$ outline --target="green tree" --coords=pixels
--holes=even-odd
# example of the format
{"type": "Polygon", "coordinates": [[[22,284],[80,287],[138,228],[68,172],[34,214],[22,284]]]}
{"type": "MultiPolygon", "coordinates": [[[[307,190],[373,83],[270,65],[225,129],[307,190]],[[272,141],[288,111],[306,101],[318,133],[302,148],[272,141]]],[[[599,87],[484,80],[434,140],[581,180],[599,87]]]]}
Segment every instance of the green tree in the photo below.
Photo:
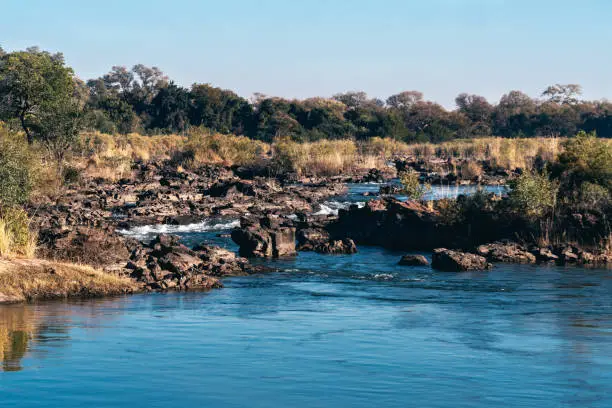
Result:
{"type": "Polygon", "coordinates": [[[11,116],[18,118],[27,138],[28,143],[32,144],[35,136],[32,128],[44,126],[40,121],[44,118],[48,118],[48,110],[55,106],[61,101],[71,98],[75,91],[75,86],[72,69],[65,66],[62,54],[52,54],[33,47],[25,51],[13,52],[0,57],[0,108],[11,116]]]}

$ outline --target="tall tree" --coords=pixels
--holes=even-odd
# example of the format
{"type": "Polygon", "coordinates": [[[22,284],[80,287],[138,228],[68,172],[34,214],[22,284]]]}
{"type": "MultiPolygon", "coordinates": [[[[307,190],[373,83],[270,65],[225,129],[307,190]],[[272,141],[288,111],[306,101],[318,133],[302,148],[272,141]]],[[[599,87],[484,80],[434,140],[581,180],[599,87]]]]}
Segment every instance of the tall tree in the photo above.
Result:
{"type": "Polygon", "coordinates": [[[578,102],[578,98],[582,93],[582,87],[577,84],[568,84],[564,85],[560,84],[556,84],[548,87],[543,91],[542,96],[547,97],[550,102],[561,104],[574,104],[578,102]]]}
{"type": "Polygon", "coordinates": [[[72,98],[75,91],[75,86],[72,69],[65,66],[62,54],[53,54],[33,48],[24,51],[9,53],[0,58],[0,109],[19,119],[21,125],[30,144],[34,141],[33,128],[41,125],[42,116],[46,115],[50,109],[61,101],[72,98]]]}
{"type": "Polygon", "coordinates": [[[423,94],[418,91],[405,91],[398,94],[393,95],[388,98],[386,102],[390,107],[397,109],[409,109],[417,103],[423,101],[423,94]]]}

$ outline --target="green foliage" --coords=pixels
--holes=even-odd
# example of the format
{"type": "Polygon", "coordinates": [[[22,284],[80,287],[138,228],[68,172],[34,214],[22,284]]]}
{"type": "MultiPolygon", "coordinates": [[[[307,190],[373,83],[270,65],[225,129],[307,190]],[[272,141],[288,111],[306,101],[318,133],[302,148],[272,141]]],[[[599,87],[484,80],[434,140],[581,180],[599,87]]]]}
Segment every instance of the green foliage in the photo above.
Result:
{"type": "Polygon", "coordinates": [[[581,186],[579,192],[579,201],[582,207],[587,208],[602,208],[609,205],[611,198],[611,194],[609,190],[604,187],[600,185],[588,182],[584,182],[581,186]]]}
{"type": "Polygon", "coordinates": [[[0,208],[10,207],[25,203],[28,199],[34,183],[34,173],[31,154],[25,142],[17,135],[11,133],[4,127],[0,125],[0,208]]]}
{"type": "Polygon", "coordinates": [[[420,177],[419,173],[411,169],[410,170],[403,172],[399,175],[400,181],[402,185],[403,191],[410,199],[418,200],[422,198],[431,188],[429,185],[420,183],[420,177]]]}
{"type": "Polygon", "coordinates": [[[529,218],[539,218],[550,212],[555,207],[558,188],[558,183],[551,181],[546,173],[529,173],[525,172],[510,184],[511,188],[509,195],[511,206],[516,212],[529,218]]]}
{"type": "Polygon", "coordinates": [[[0,64],[0,91],[2,110],[19,119],[21,125],[30,143],[32,143],[35,136],[33,129],[45,126],[44,122],[52,111],[63,101],[72,98],[75,92],[75,86],[72,69],[64,65],[63,55],[59,54],[53,54],[33,48],[25,51],[9,53],[4,56],[0,64]]]}
{"type": "Polygon", "coordinates": [[[575,138],[570,139],[564,144],[565,151],[559,155],[559,162],[557,170],[559,177],[564,178],[564,183],[568,188],[579,188],[582,183],[587,182],[598,185],[612,192],[612,145],[608,141],[596,138],[594,133],[588,134],[582,131],[577,134],[575,138]]]}

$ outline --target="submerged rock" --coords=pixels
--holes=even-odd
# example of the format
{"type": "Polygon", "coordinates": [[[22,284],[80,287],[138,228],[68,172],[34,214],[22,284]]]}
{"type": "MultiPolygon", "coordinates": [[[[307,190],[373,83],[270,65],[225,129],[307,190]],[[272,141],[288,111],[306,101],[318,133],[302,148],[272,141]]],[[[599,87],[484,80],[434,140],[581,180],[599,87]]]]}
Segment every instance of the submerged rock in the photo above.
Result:
{"type": "Polygon", "coordinates": [[[492,268],[492,264],[488,263],[487,259],[482,256],[473,254],[450,250],[443,248],[439,248],[434,250],[432,257],[432,268],[442,271],[454,272],[469,271],[487,270],[492,268]]]}
{"type": "Polygon", "coordinates": [[[429,262],[425,256],[421,255],[403,255],[398,264],[402,266],[428,266],[429,262]]]}

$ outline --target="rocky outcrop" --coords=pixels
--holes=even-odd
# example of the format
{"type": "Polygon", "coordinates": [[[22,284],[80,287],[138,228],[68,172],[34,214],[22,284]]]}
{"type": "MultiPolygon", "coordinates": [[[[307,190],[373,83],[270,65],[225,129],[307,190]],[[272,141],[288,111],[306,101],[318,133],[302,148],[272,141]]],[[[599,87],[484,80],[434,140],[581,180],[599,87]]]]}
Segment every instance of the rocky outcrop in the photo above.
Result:
{"type": "Polygon", "coordinates": [[[314,251],[318,253],[325,254],[352,254],[357,253],[357,248],[353,240],[349,238],[347,238],[340,240],[333,240],[319,244],[314,247],[314,251]]]}
{"type": "Polygon", "coordinates": [[[180,243],[178,237],[167,235],[159,235],[149,245],[139,247],[133,250],[127,268],[130,272],[131,277],[142,284],[146,290],[162,290],[175,289],[180,290],[221,288],[222,284],[218,278],[228,276],[237,276],[260,272],[262,268],[256,268],[250,265],[246,259],[238,257],[232,252],[219,247],[200,245],[192,250],[180,243]]]}
{"type": "Polygon", "coordinates": [[[474,271],[479,271],[491,269],[492,265],[482,256],[473,254],[450,250],[443,248],[439,248],[434,250],[432,257],[432,268],[437,270],[451,272],[474,271]]]}
{"type": "Polygon", "coordinates": [[[368,201],[364,207],[360,208],[354,205],[347,210],[340,210],[338,220],[329,225],[328,229],[333,239],[352,238],[357,244],[374,245],[395,249],[431,250],[433,248],[443,246],[455,246],[451,240],[452,236],[444,233],[444,228],[437,225],[438,212],[423,204],[415,201],[402,202],[392,197],[368,201]]]}
{"type": "Polygon", "coordinates": [[[288,256],[292,256],[296,254],[296,229],[289,220],[283,219],[270,214],[261,218],[253,217],[242,217],[240,227],[233,230],[231,236],[233,241],[240,246],[239,252],[241,256],[250,257],[274,258],[288,256]]]}
{"type": "Polygon", "coordinates": [[[535,255],[528,251],[526,248],[519,244],[512,242],[496,242],[496,243],[480,245],[477,249],[477,253],[492,262],[501,262],[514,263],[531,264],[536,263],[537,259],[535,255]]]}
{"type": "Polygon", "coordinates": [[[403,255],[398,264],[402,266],[429,266],[429,262],[425,256],[421,255],[403,255]]]}

